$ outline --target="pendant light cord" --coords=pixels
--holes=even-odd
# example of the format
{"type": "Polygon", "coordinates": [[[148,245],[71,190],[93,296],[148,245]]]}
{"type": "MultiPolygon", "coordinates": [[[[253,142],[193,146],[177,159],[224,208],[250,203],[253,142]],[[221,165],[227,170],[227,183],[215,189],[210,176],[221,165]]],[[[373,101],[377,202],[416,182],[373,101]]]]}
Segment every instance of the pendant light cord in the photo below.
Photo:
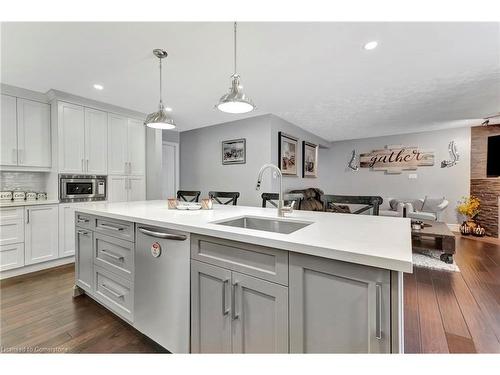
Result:
{"type": "Polygon", "coordinates": [[[237,74],[237,22],[234,22],[234,74],[237,74]]]}
{"type": "Polygon", "coordinates": [[[159,62],[160,76],[160,104],[162,104],[162,60],[163,59],[159,58],[159,62]]]}

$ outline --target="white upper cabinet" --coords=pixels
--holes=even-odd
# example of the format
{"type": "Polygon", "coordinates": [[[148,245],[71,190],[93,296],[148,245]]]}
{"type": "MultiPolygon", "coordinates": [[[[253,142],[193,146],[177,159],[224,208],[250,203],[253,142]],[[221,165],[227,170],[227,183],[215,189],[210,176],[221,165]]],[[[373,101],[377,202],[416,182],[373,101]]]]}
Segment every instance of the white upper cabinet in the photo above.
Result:
{"type": "Polygon", "coordinates": [[[145,127],[142,121],[140,121],[129,119],[128,122],[128,154],[129,170],[129,174],[134,175],[145,175],[145,127]]]}
{"type": "Polygon", "coordinates": [[[85,144],[84,146],[85,129],[84,122],[85,124],[84,107],[63,102],[59,102],[58,107],[58,136],[59,158],[59,171],[63,173],[83,173],[85,166],[85,144]]]}
{"type": "Polygon", "coordinates": [[[107,113],[105,112],[88,108],[85,108],[85,172],[91,174],[107,174],[107,125],[107,113]]]}
{"type": "Polygon", "coordinates": [[[109,113],[108,116],[108,174],[128,174],[128,119],[125,117],[109,113]]]}
{"type": "Polygon", "coordinates": [[[0,165],[5,166],[47,168],[51,168],[51,140],[50,107],[48,104],[30,100],[18,98],[2,94],[1,137],[0,165]]]}
{"type": "Polygon", "coordinates": [[[128,177],[124,176],[108,176],[108,202],[121,202],[128,201],[128,187],[129,183],[128,181],[128,177]]]}
{"type": "Polygon", "coordinates": [[[146,189],[145,178],[143,177],[131,177],[129,178],[128,187],[128,200],[131,201],[139,201],[146,200],[146,189]]]}
{"type": "Polygon", "coordinates": [[[16,98],[14,97],[2,94],[1,99],[1,113],[0,136],[0,164],[3,165],[16,166],[18,162],[17,155],[17,121],[16,98]]]}

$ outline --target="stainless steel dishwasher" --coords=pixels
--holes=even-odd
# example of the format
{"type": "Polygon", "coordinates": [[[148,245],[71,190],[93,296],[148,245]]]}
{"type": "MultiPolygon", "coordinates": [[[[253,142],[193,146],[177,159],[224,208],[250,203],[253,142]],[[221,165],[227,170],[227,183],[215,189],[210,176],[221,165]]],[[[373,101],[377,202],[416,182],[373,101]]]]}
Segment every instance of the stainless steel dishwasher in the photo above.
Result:
{"type": "Polygon", "coordinates": [[[136,224],[135,274],[134,309],[134,327],[173,353],[189,353],[190,333],[190,246],[189,233],[180,232],[167,229],[136,224]]]}

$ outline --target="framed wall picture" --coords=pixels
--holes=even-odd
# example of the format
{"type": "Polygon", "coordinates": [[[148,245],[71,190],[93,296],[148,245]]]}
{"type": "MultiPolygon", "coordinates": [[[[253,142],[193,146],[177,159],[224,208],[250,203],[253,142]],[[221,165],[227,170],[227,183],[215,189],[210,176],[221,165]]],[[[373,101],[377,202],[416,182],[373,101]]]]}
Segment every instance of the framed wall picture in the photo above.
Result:
{"type": "Polygon", "coordinates": [[[296,138],[281,132],[278,132],[278,144],[279,164],[279,168],[281,169],[283,176],[297,176],[297,165],[298,139],[296,138]]]}
{"type": "Polygon", "coordinates": [[[222,142],[222,165],[241,164],[246,164],[246,139],[242,139],[228,140],[222,142]]]}
{"type": "Polygon", "coordinates": [[[318,163],[318,145],[304,141],[302,143],[303,167],[302,165],[302,176],[305,178],[313,178],[317,177],[318,163]]]}

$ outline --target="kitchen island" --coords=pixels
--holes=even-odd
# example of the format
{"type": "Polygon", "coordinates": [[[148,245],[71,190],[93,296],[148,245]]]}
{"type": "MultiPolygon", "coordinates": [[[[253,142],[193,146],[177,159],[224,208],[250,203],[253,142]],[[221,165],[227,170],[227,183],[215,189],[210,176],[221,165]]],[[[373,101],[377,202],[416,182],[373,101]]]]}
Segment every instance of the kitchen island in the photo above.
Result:
{"type": "Polygon", "coordinates": [[[185,211],[168,209],[164,200],[121,203],[94,203],[76,211],[77,254],[76,259],[76,286],[172,352],[290,352],[294,353],[321,352],[385,353],[402,351],[402,272],[412,272],[411,237],[409,219],[302,211],[295,211],[284,218],[278,218],[275,209],[239,206],[214,206],[213,210],[185,211]]]}

